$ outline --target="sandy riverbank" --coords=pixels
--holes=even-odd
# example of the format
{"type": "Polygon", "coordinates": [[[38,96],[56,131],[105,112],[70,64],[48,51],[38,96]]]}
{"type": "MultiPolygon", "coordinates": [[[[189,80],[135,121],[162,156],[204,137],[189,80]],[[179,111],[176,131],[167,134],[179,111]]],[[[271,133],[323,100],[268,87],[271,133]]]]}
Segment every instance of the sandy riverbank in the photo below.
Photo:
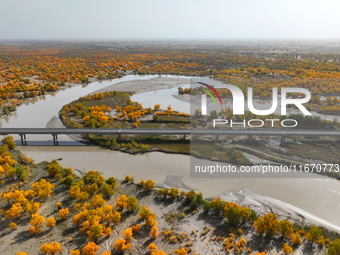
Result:
{"type": "Polygon", "coordinates": [[[142,155],[131,155],[94,146],[29,146],[18,148],[24,153],[31,157],[37,162],[45,160],[49,161],[56,158],[64,158],[60,163],[65,167],[71,167],[75,170],[78,169],[82,171],[94,170],[98,170],[106,177],[113,176],[122,180],[126,174],[132,175],[136,181],[149,178],[154,180],[158,186],[184,188],[192,188],[203,193],[205,197],[212,197],[223,193],[244,188],[250,190],[254,193],[265,197],[265,202],[259,197],[251,199],[263,205],[266,204],[265,210],[273,210],[280,205],[280,209],[285,208],[284,212],[291,217],[301,214],[303,217],[296,218],[297,222],[311,217],[311,223],[315,214],[319,219],[324,219],[331,224],[320,221],[320,225],[327,225],[333,229],[340,226],[340,221],[338,216],[340,188],[338,180],[328,178],[319,178],[316,174],[314,178],[190,178],[189,166],[191,157],[183,155],[168,154],[157,152],[150,153],[142,155]],[[294,210],[287,206],[295,206],[294,210]]]}
{"type": "Polygon", "coordinates": [[[187,78],[175,78],[163,76],[159,76],[147,80],[139,79],[134,80],[132,81],[128,81],[120,82],[99,90],[98,90],[93,93],[112,91],[116,90],[117,91],[126,91],[136,93],[141,93],[156,90],[168,89],[183,84],[189,84],[191,79],[187,78]]]}
{"type": "MultiPolygon", "coordinates": [[[[321,218],[293,205],[265,195],[258,194],[246,188],[241,189],[228,191],[215,195],[220,197],[223,201],[230,201],[238,203],[240,205],[254,209],[257,213],[264,214],[269,213],[273,213],[277,215],[279,219],[288,219],[292,222],[302,225],[311,225],[324,227],[329,229],[340,233],[340,227],[331,223],[321,218]]],[[[208,198],[210,201],[213,197],[208,198]]]]}

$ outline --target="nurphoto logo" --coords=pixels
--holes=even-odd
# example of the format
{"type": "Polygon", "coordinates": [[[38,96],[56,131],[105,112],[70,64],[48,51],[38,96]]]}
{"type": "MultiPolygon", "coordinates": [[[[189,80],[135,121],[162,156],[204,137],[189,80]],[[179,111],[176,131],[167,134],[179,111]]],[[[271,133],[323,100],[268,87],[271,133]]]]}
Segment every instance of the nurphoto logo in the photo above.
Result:
{"type": "MultiPolygon", "coordinates": [[[[312,115],[303,105],[304,103],[308,103],[311,98],[311,94],[309,90],[303,88],[291,87],[281,87],[280,102],[281,110],[280,115],[284,116],[287,115],[287,105],[293,105],[299,109],[304,115],[312,115]],[[304,97],[295,98],[290,95],[295,94],[304,95],[304,97]]],[[[278,100],[279,99],[278,88],[274,87],[272,89],[272,103],[270,109],[256,109],[253,102],[253,88],[248,86],[247,93],[247,105],[250,112],[256,115],[260,115],[261,116],[273,114],[277,109],[279,105],[278,100]]],[[[223,88],[228,89],[232,95],[232,105],[233,115],[245,115],[245,96],[241,89],[234,85],[227,84],[223,84],[223,88]]],[[[201,85],[198,90],[202,91],[201,98],[201,115],[207,115],[207,94],[211,97],[216,106],[217,104],[214,94],[217,98],[222,108],[223,104],[220,96],[217,90],[211,85],[201,82],[195,82],[201,85]]],[[[271,123],[271,127],[274,127],[274,122],[280,119],[267,119],[263,120],[259,119],[252,119],[247,122],[249,127],[263,127],[266,121],[271,123]],[[256,125],[253,123],[259,123],[256,125]]],[[[293,119],[285,119],[281,121],[281,127],[296,127],[299,123],[293,119]],[[287,125],[287,122],[294,124],[287,125]]],[[[233,121],[225,119],[215,119],[213,121],[213,128],[217,125],[223,125],[229,123],[233,126],[233,121]]],[[[234,126],[240,124],[246,127],[246,119],[241,122],[234,122],[234,126]]]]}

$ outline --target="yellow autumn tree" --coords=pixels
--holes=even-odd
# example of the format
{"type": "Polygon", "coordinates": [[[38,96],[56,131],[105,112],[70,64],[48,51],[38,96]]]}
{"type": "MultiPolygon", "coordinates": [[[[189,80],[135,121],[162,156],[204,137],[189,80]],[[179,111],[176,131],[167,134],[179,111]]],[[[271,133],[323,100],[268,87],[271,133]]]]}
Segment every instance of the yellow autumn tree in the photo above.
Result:
{"type": "Polygon", "coordinates": [[[157,221],[153,218],[155,217],[153,217],[149,215],[150,216],[147,216],[145,224],[150,227],[152,227],[156,225],[157,223],[157,221]]]}
{"type": "Polygon", "coordinates": [[[284,254],[289,254],[293,253],[293,248],[288,245],[288,243],[285,243],[282,250],[284,254]]]}
{"type": "Polygon", "coordinates": [[[282,236],[286,238],[292,235],[293,231],[293,224],[287,219],[284,220],[279,222],[279,229],[282,236]]]}
{"type": "Polygon", "coordinates": [[[122,252],[131,247],[131,244],[124,239],[116,239],[115,243],[114,244],[114,249],[118,251],[122,252]]]}
{"type": "Polygon", "coordinates": [[[60,250],[61,252],[61,247],[60,243],[56,242],[57,243],[52,242],[48,244],[46,243],[45,243],[42,245],[40,250],[44,253],[47,254],[54,254],[59,252],[60,250]]]}
{"type": "Polygon", "coordinates": [[[99,250],[99,248],[94,242],[91,242],[87,243],[85,247],[82,250],[82,255],[96,255],[98,250],[99,250]]]}
{"type": "Polygon", "coordinates": [[[103,236],[106,234],[103,232],[105,227],[98,223],[96,223],[89,226],[89,230],[87,231],[88,237],[90,240],[97,241],[99,237],[103,236]]]}
{"type": "Polygon", "coordinates": [[[67,208],[63,208],[65,209],[61,209],[58,211],[58,215],[61,220],[62,220],[66,219],[69,213],[69,209],[67,208]]]}
{"type": "Polygon", "coordinates": [[[103,196],[102,194],[98,194],[91,200],[91,204],[93,208],[101,207],[101,206],[105,205],[106,202],[105,201],[102,196],[103,196]]]}
{"type": "Polygon", "coordinates": [[[127,211],[131,211],[135,210],[138,206],[138,202],[137,198],[133,196],[129,196],[128,198],[126,207],[127,211]]]}
{"type": "Polygon", "coordinates": [[[31,221],[30,219],[31,228],[30,226],[29,231],[31,234],[35,234],[40,232],[41,230],[42,225],[45,221],[45,218],[43,216],[39,216],[39,213],[38,213],[31,215],[31,221]]]}
{"type": "Polygon", "coordinates": [[[255,230],[257,234],[262,234],[264,233],[270,237],[274,234],[280,233],[279,232],[279,222],[276,215],[271,213],[270,213],[263,215],[263,218],[261,217],[258,218],[254,223],[255,230]]]}
{"type": "Polygon", "coordinates": [[[158,234],[158,231],[157,226],[153,226],[150,232],[150,237],[153,239],[157,238],[158,234]]]}
{"type": "Polygon", "coordinates": [[[11,207],[10,209],[5,212],[5,217],[8,219],[13,219],[19,217],[21,213],[23,210],[20,203],[14,203],[11,207]]]}
{"type": "Polygon", "coordinates": [[[290,240],[293,245],[297,245],[302,243],[301,235],[297,232],[298,233],[294,233],[290,236],[290,240]]]}
{"type": "Polygon", "coordinates": [[[56,221],[55,221],[54,217],[51,217],[47,219],[46,224],[47,227],[52,228],[56,225],[56,221]]]}
{"type": "Polygon", "coordinates": [[[13,230],[17,228],[17,224],[13,222],[12,221],[9,225],[9,228],[13,230]]]}
{"type": "Polygon", "coordinates": [[[177,255],[187,255],[187,251],[183,248],[179,248],[181,249],[177,249],[173,252],[177,255]]]}
{"type": "Polygon", "coordinates": [[[117,209],[121,211],[125,209],[123,208],[126,208],[128,204],[128,200],[127,196],[123,194],[124,195],[122,195],[117,199],[116,204],[117,209]]]}
{"type": "Polygon", "coordinates": [[[106,215],[105,216],[105,220],[110,223],[110,222],[119,223],[121,218],[121,216],[120,212],[119,212],[115,210],[114,210],[110,212],[106,215]]]}
{"type": "Polygon", "coordinates": [[[44,199],[48,197],[49,197],[52,192],[52,190],[55,186],[56,185],[52,184],[44,179],[41,179],[40,181],[33,184],[32,185],[31,187],[32,189],[40,199],[44,199]]]}
{"type": "Polygon", "coordinates": [[[141,227],[140,224],[135,224],[137,225],[134,225],[130,228],[132,228],[132,232],[134,233],[138,233],[139,232],[141,227]]]}
{"type": "Polygon", "coordinates": [[[148,246],[149,251],[152,252],[153,252],[158,250],[158,248],[154,243],[150,243],[148,246]]]}
{"type": "Polygon", "coordinates": [[[30,200],[32,201],[27,201],[27,203],[25,205],[25,211],[32,215],[33,214],[34,214],[38,211],[40,207],[40,203],[38,202],[34,202],[34,200],[30,200]]]}
{"type": "Polygon", "coordinates": [[[80,255],[80,251],[78,249],[76,250],[72,250],[70,251],[70,255],[80,255]]]}
{"type": "Polygon", "coordinates": [[[142,208],[139,212],[139,215],[141,219],[145,219],[149,216],[152,216],[150,217],[154,218],[157,216],[149,210],[146,206],[142,206],[142,208]]]}
{"type": "MultiPolygon", "coordinates": [[[[166,255],[168,254],[160,250],[156,250],[158,251],[151,252],[151,255],[166,255]]],[[[193,254],[195,255],[197,253],[193,254]]]]}
{"type": "Polygon", "coordinates": [[[125,240],[130,241],[133,237],[133,233],[132,228],[128,228],[124,230],[122,234],[125,239],[125,240]]]}

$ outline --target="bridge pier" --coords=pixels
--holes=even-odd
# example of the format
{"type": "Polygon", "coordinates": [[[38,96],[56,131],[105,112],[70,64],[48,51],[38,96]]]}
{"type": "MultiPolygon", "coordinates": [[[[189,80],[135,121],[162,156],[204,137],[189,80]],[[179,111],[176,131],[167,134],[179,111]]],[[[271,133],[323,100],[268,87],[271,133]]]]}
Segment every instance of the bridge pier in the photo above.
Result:
{"type": "Polygon", "coordinates": [[[281,139],[280,146],[283,146],[285,144],[286,140],[286,136],[284,135],[280,137],[282,138],[281,139]]]}
{"type": "Polygon", "coordinates": [[[21,139],[21,144],[23,145],[27,145],[26,135],[24,134],[19,134],[21,139]]]}
{"type": "Polygon", "coordinates": [[[183,139],[184,140],[186,140],[186,134],[184,134],[183,139]]]}
{"type": "Polygon", "coordinates": [[[85,134],[85,139],[86,143],[89,143],[90,141],[89,134],[85,134]]]}
{"type": "Polygon", "coordinates": [[[53,138],[54,145],[59,145],[58,140],[58,138],[57,134],[52,134],[53,138]]]}

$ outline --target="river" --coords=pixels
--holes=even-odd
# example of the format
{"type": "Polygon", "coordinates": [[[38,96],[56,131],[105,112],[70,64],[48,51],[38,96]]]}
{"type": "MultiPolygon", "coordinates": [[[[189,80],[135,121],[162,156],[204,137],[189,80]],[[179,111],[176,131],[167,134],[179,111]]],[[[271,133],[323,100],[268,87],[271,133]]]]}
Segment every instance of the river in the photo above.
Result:
{"type": "MultiPolygon", "coordinates": [[[[316,175],[308,174],[309,178],[292,178],[286,179],[278,178],[274,179],[244,178],[240,179],[232,178],[190,178],[189,168],[190,156],[159,153],[155,152],[142,155],[132,155],[120,152],[107,150],[96,146],[82,146],[66,136],[59,138],[61,146],[40,146],[43,145],[52,144],[52,137],[37,136],[28,138],[28,144],[36,146],[23,146],[18,148],[37,162],[45,160],[49,161],[55,158],[62,158],[61,164],[65,167],[70,167],[74,169],[89,170],[93,169],[102,172],[106,177],[113,176],[121,179],[127,174],[134,176],[137,182],[141,179],[152,179],[157,183],[162,183],[168,175],[183,176],[183,182],[202,192],[206,197],[211,196],[230,190],[245,188],[249,189],[259,194],[271,197],[289,203],[323,219],[340,228],[340,220],[338,216],[340,209],[340,186],[337,180],[329,178],[320,178],[316,175]],[[65,145],[76,145],[74,146],[63,146],[65,145]]],[[[19,127],[44,127],[54,116],[58,116],[58,113],[62,106],[87,94],[102,88],[125,81],[150,79],[155,76],[136,76],[130,75],[120,79],[90,83],[86,86],[75,86],[37,99],[33,99],[17,108],[17,111],[2,119],[2,127],[10,128],[19,127]]],[[[173,105],[175,110],[178,99],[173,99],[164,103],[173,105]]],[[[154,95],[158,93],[164,93],[161,91],[153,91],[154,95]]],[[[135,95],[139,97],[143,94],[135,95]]]]}

